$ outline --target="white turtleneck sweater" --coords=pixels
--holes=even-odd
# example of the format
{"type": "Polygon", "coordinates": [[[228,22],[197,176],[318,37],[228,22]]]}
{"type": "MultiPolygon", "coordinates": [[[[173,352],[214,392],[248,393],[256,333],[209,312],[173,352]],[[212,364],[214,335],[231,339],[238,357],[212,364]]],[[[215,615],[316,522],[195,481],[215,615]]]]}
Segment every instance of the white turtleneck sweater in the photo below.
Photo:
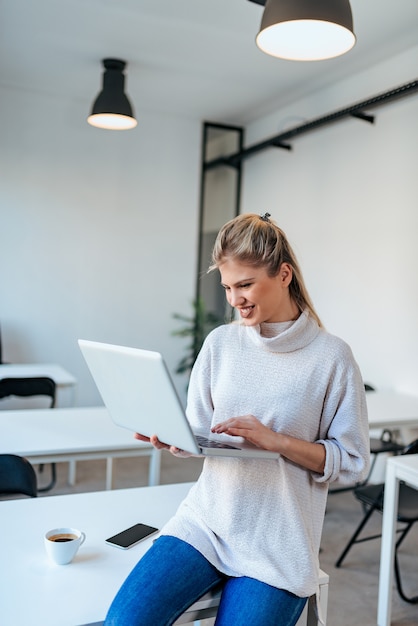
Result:
{"type": "Polygon", "coordinates": [[[272,429],[306,441],[323,443],[326,451],[326,462],[323,476],[305,469],[280,456],[278,460],[217,457],[206,457],[200,477],[173,517],[162,530],[162,534],[175,536],[191,544],[222,572],[229,576],[248,576],[303,597],[317,593],[319,566],[318,556],[329,482],[337,479],[344,484],[359,481],[367,475],[369,464],[369,432],[364,388],[361,375],[348,344],[320,328],[307,311],[294,322],[250,327],[234,323],[217,328],[207,338],[195,364],[190,381],[187,414],[193,429],[209,431],[212,425],[231,417],[251,414],[272,429]]]}

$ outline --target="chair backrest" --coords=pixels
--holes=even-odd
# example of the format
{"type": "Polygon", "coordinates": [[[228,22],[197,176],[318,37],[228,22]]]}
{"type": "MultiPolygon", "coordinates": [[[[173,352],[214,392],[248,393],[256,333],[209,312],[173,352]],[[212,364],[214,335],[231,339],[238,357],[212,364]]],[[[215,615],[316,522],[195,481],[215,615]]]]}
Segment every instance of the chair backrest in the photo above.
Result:
{"type": "Polygon", "coordinates": [[[26,459],[17,455],[9,454],[0,454],[0,494],[20,494],[32,497],[37,497],[37,479],[35,471],[30,462],[26,459]]]}
{"type": "Polygon", "coordinates": [[[371,391],[375,391],[375,387],[374,387],[371,385],[367,383],[364,383],[364,387],[366,392],[371,391]]]}
{"type": "Polygon", "coordinates": [[[0,379],[0,398],[5,398],[11,396],[27,397],[34,396],[47,396],[51,398],[50,406],[52,409],[55,405],[56,389],[56,384],[54,380],[48,377],[19,377],[13,378],[8,378],[0,379]]]}
{"type": "Polygon", "coordinates": [[[418,439],[416,439],[404,447],[403,451],[402,449],[401,455],[413,454],[417,454],[418,452],[418,439]]]}

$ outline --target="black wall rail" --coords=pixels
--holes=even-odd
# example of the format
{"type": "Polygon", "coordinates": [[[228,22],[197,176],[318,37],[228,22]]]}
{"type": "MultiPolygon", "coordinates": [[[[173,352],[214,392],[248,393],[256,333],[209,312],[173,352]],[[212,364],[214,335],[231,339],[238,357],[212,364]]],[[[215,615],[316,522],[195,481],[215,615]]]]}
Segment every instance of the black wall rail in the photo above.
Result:
{"type": "Polygon", "coordinates": [[[207,162],[203,165],[206,171],[221,166],[238,167],[242,161],[270,147],[279,147],[290,151],[292,148],[288,141],[300,135],[317,129],[324,126],[348,117],[353,117],[370,123],[374,123],[374,116],[364,112],[367,110],[393,101],[414,93],[418,90],[418,80],[415,80],[348,107],[313,120],[288,130],[229,156],[220,157],[207,162]]]}

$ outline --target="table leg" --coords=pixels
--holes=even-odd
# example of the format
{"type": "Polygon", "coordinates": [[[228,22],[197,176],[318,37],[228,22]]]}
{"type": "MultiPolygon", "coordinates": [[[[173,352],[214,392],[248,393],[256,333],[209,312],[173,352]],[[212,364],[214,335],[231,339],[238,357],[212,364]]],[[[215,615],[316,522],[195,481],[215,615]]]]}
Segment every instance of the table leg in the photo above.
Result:
{"type": "Polygon", "coordinates": [[[151,454],[150,458],[149,467],[149,476],[148,485],[151,486],[160,485],[161,459],[161,450],[154,449],[151,454]]]}
{"type": "Polygon", "coordinates": [[[386,474],[383,515],[379,583],[378,608],[378,615],[377,622],[378,626],[390,626],[391,620],[392,590],[393,584],[394,562],[394,558],[399,490],[399,481],[396,475],[396,470],[389,461],[386,466],[386,474]]]}
{"type": "Polygon", "coordinates": [[[113,487],[113,457],[107,457],[106,460],[106,490],[111,490],[113,487]]]}
{"type": "Polygon", "coordinates": [[[76,481],[76,461],[72,460],[73,461],[69,461],[68,480],[68,482],[70,486],[74,486],[76,481]]]}

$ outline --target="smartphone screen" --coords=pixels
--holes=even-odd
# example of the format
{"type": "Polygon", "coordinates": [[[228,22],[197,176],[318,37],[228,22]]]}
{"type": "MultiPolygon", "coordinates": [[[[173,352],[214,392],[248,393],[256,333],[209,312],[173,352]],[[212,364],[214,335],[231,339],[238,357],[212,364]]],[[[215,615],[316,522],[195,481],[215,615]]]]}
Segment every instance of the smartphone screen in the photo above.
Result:
{"type": "Polygon", "coordinates": [[[159,529],[142,523],[138,523],[131,527],[107,539],[106,538],[106,543],[110,544],[123,549],[127,549],[153,534],[157,533],[159,529]]]}

